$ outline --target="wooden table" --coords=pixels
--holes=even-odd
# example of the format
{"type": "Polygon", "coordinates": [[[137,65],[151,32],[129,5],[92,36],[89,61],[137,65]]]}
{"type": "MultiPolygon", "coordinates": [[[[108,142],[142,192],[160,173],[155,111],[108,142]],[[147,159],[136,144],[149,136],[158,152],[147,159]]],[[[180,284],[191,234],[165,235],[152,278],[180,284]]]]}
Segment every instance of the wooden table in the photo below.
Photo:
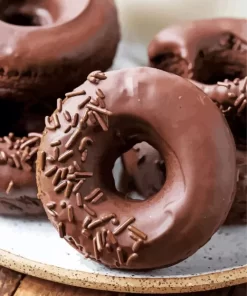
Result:
{"type": "MultiPolygon", "coordinates": [[[[0,296],[130,296],[130,294],[119,293],[113,292],[109,292],[99,291],[73,287],[48,281],[35,278],[30,276],[24,275],[8,269],[0,267],[0,296]]],[[[247,296],[247,284],[208,292],[203,292],[188,294],[183,294],[183,295],[192,296],[247,296]]],[[[177,296],[181,296],[182,294],[176,294],[177,296]]]]}

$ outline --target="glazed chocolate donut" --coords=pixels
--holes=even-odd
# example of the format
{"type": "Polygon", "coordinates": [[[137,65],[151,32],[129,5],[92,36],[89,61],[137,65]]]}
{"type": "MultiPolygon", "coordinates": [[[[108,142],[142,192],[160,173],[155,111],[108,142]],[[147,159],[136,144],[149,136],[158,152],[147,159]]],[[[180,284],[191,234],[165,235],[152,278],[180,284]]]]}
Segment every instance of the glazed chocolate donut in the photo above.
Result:
{"type": "Polygon", "coordinates": [[[206,89],[211,98],[220,105],[232,129],[237,145],[247,147],[246,126],[247,107],[246,109],[247,91],[246,87],[247,79],[247,69],[246,65],[247,55],[247,19],[230,19],[223,19],[198,20],[165,29],[156,35],[149,45],[148,52],[151,66],[160,69],[179,75],[186,78],[189,78],[201,88],[206,89]],[[221,80],[222,82],[217,85],[221,80]]]}
{"type": "MultiPolygon", "coordinates": [[[[42,107],[38,114],[45,116],[54,110],[57,98],[78,85],[86,79],[88,73],[98,68],[105,70],[111,66],[116,51],[120,36],[116,9],[113,0],[107,0],[101,1],[93,0],[0,0],[0,101],[1,105],[0,116],[0,126],[4,125],[10,128],[7,132],[14,130],[16,135],[23,136],[31,131],[23,120],[24,109],[26,104],[30,102],[34,105],[42,103],[42,107]],[[5,116],[8,111],[9,117],[5,116]],[[13,129],[17,126],[18,130],[13,129]]],[[[43,123],[42,127],[39,132],[45,128],[43,123]]],[[[6,135],[6,130],[1,135],[6,135]]]]}
{"type": "Polygon", "coordinates": [[[36,174],[39,195],[49,218],[58,231],[61,238],[64,238],[81,253],[113,268],[132,269],[148,269],[172,265],[186,258],[207,242],[223,222],[230,209],[235,192],[236,176],[235,150],[233,138],[223,117],[213,103],[203,92],[183,78],[151,68],[135,68],[105,73],[99,72],[90,73],[86,82],[72,92],[59,108],[46,121],[47,125],[42,137],[38,155],[36,174]],[[157,148],[165,162],[166,170],[166,181],[160,191],[150,199],[143,201],[137,201],[126,198],[116,190],[112,172],[115,160],[136,143],[144,140],[157,148]]]}
{"type": "Polygon", "coordinates": [[[0,5],[0,37],[0,96],[5,98],[9,96],[22,99],[26,101],[30,98],[45,101],[49,103],[52,98],[56,98],[75,87],[85,79],[88,73],[96,68],[106,69],[111,66],[119,40],[119,29],[116,9],[113,0],[98,1],[94,0],[39,0],[35,1],[29,0],[1,0],[0,5]]]}
{"type": "Polygon", "coordinates": [[[35,177],[35,165],[36,157],[41,135],[37,133],[32,133],[25,137],[21,138],[15,137],[13,133],[8,134],[10,135],[0,138],[0,215],[24,216],[31,215],[36,216],[44,213],[44,211],[41,203],[37,198],[37,189],[35,177]]]}

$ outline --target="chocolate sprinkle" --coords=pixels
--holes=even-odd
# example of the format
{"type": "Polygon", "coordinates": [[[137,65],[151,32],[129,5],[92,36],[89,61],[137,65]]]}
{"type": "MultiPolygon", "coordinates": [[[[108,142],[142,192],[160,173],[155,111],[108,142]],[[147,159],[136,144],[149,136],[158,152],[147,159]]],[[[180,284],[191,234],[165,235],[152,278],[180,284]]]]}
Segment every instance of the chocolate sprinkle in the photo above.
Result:
{"type": "Polygon", "coordinates": [[[57,111],[60,112],[62,111],[62,100],[63,99],[59,98],[57,100],[57,111]]]}
{"type": "Polygon", "coordinates": [[[48,130],[55,130],[56,129],[56,125],[52,125],[50,122],[50,120],[49,116],[46,116],[45,119],[45,125],[48,130]]]}
{"type": "Polygon", "coordinates": [[[61,181],[62,169],[60,169],[62,168],[58,169],[52,181],[53,186],[59,185],[57,184],[61,181]]]}
{"type": "Polygon", "coordinates": [[[113,245],[116,245],[117,243],[117,241],[113,233],[109,230],[107,232],[108,241],[113,245]]]}
{"type": "Polygon", "coordinates": [[[87,227],[91,222],[92,220],[90,216],[86,216],[83,222],[83,227],[86,228],[87,228],[87,227]]]}
{"type": "Polygon", "coordinates": [[[14,185],[14,182],[11,180],[8,185],[7,189],[6,190],[6,194],[9,194],[12,189],[14,185]]]}
{"type": "Polygon", "coordinates": [[[85,90],[79,90],[81,91],[76,91],[70,92],[65,94],[66,98],[68,98],[81,95],[85,95],[86,94],[85,90]]]}
{"type": "Polygon", "coordinates": [[[59,185],[58,184],[55,188],[54,186],[54,190],[56,193],[60,193],[63,189],[64,190],[67,185],[67,180],[62,181],[59,185]]]}
{"type": "Polygon", "coordinates": [[[105,97],[105,96],[101,89],[97,89],[96,92],[97,96],[101,98],[102,99],[106,98],[105,97]]]}
{"type": "Polygon", "coordinates": [[[93,240],[94,255],[96,260],[99,260],[99,254],[97,246],[96,236],[93,240]]]}
{"type": "Polygon", "coordinates": [[[63,113],[64,116],[67,121],[70,122],[72,119],[70,114],[66,109],[63,113]]]}
{"type": "Polygon", "coordinates": [[[76,203],[78,207],[83,207],[83,202],[81,194],[78,192],[76,194],[76,203]]]}
{"type": "Polygon", "coordinates": [[[136,218],[132,217],[128,219],[122,224],[115,229],[113,233],[115,235],[117,235],[123,232],[129,225],[135,221],[135,219],[136,218]]]}
{"type": "Polygon", "coordinates": [[[101,252],[103,251],[103,247],[101,234],[98,230],[96,233],[96,242],[98,251],[101,252]]]}
{"type": "Polygon", "coordinates": [[[56,172],[58,168],[55,164],[54,166],[53,166],[44,173],[46,177],[50,177],[54,175],[56,172]]]}
{"type": "Polygon", "coordinates": [[[134,260],[138,258],[138,254],[137,253],[133,253],[133,254],[129,256],[127,261],[126,264],[127,266],[131,265],[131,264],[134,260]]]}
{"type": "Polygon", "coordinates": [[[86,145],[89,145],[93,143],[93,140],[89,137],[84,137],[81,141],[79,147],[79,151],[82,152],[85,148],[86,145]]]}
{"type": "Polygon", "coordinates": [[[100,113],[104,115],[111,116],[112,114],[112,112],[108,110],[95,106],[91,104],[87,104],[87,108],[88,108],[96,112],[100,113]]]}
{"type": "Polygon", "coordinates": [[[84,100],[83,102],[78,105],[78,109],[81,109],[85,107],[88,102],[89,104],[89,102],[91,99],[90,95],[89,97],[84,100]]]}
{"type": "Polygon", "coordinates": [[[50,146],[51,144],[51,147],[53,147],[61,145],[61,141],[60,140],[56,140],[52,142],[51,142],[50,146]]]}
{"type": "Polygon", "coordinates": [[[97,120],[103,130],[104,131],[108,131],[108,128],[106,124],[99,114],[97,112],[93,111],[93,113],[97,120]]]}
{"type": "Polygon", "coordinates": [[[65,196],[66,198],[70,198],[74,185],[71,181],[67,181],[67,186],[65,192],[65,196]]]}
{"type": "Polygon", "coordinates": [[[147,238],[147,235],[135,227],[133,226],[128,226],[128,230],[132,232],[136,235],[143,239],[144,240],[148,239],[147,238]]]}
{"type": "Polygon", "coordinates": [[[68,209],[68,220],[69,222],[73,222],[74,220],[74,213],[73,208],[70,204],[67,209],[68,209]]]}
{"type": "Polygon", "coordinates": [[[93,190],[90,194],[85,197],[84,198],[85,201],[90,201],[95,198],[95,196],[102,190],[99,188],[97,188],[93,190]]]}
{"type": "Polygon", "coordinates": [[[71,136],[65,145],[65,148],[68,149],[72,148],[72,147],[76,142],[81,135],[81,132],[78,128],[71,136]]]}
{"type": "Polygon", "coordinates": [[[65,225],[61,222],[60,221],[58,225],[58,229],[60,237],[60,238],[64,238],[65,234],[65,225]]]}
{"type": "Polygon", "coordinates": [[[64,162],[68,160],[72,155],[73,157],[73,150],[69,150],[69,151],[64,152],[58,159],[59,162],[64,162]]]}
{"type": "Polygon", "coordinates": [[[50,203],[49,201],[46,205],[46,207],[50,210],[51,210],[55,209],[56,205],[56,203],[52,201],[50,203]]]}
{"type": "Polygon", "coordinates": [[[97,216],[95,212],[85,204],[83,204],[83,207],[86,212],[91,216],[96,217],[97,216]]]}
{"type": "Polygon", "coordinates": [[[73,190],[73,193],[77,193],[80,189],[84,182],[84,179],[83,179],[79,181],[75,186],[73,190]]]}
{"type": "Polygon", "coordinates": [[[79,119],[79,115],[80,114],[76,113],[73,118],[73,120],[71,124],[72,127],[76,127],[78,124],[79,119]]]}
{"type": "Polygon", "coordinates": [[[117,252],[118,260],[121,266],[122,264],[123,266],[124,261],[123,260],[123,256],[122,249],[119,247],[118,246],[116,250],[117,252]]]}

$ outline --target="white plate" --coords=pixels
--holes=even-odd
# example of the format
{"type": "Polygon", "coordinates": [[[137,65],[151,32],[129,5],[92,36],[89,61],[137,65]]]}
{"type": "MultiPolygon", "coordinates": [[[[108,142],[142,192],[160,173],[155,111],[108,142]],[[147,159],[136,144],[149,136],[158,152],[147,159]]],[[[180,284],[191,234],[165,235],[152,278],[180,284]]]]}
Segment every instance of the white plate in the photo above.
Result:
{"type": "MultiPolygon", "coordinates": [[[[247,278],[247,226],[243,225],[235,226],[223,226],[212,238],[206,245],[190,258],[172,267],[145,272],[140,272],[112,270],[89,259],[86,259],[59,237],[56,231],[50,223],[45,219],[24,219],[18,218],[0,217],[0,264],[19,271],[39,277],[68,284],[96,289],[129,292],[141,292],[145,293],[160,292],[185,292],[212,289],[245,282],[247,278]]],[[[121,167],[118,161],[114,169],[115,176],[119,175],[119,171],[121,167]]]]}

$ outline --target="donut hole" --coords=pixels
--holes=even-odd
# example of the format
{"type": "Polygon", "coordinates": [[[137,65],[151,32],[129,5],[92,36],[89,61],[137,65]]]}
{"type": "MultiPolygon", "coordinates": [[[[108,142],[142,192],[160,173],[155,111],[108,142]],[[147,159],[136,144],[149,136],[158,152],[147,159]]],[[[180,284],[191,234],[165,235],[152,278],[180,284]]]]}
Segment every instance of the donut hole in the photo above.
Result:
{"type": "Polygon", "coordinates": [[[29,9],[31,10],[24,10],[22,11],[16,8],[12,8],[14,9],[8,9],[4,11],[0,17],[1,20],[5,22],[13,25],[22,26],[44,26],[52,24],[52,18],[48,11],[44,10],[35,10],[29,9]]]}
{"type": "Polygon", "coordinates": [[[158,192],[163,186],[165,182],[166,171],[165,162],[161,158],[159,152],[150,144],[146,142],[139,142],[134,145],[126,152],[121,155],[115,162],[113,169],[113,176],[116,188],[118,192],[127,197],[133,200],[137,200],[142,201],[146,200],[158,192]]]}
{"type": "Polygon", "coordinates": [[[210,51],[206,52],[200,51],[197,56],[195,62],[195,66],[193,70],[193,79],[199,82],[206,84],[217,84],[217,82],[222,81],[226,79],[233,80],[236,78],[243,79],[247,74],[246,60],[247,56],[246,51],[237,50],[230,48],[224,50],[210,51]]]}
{"type": "MultiPolygon", "coordinates": [[[[168,173],[166,170],[166,153],[170,149],[160,144],[161,140],[160,136],[150,123],[138,117],[125,114],[111,117],[111,132],[102,135],[104,145],[98,156],[95,160],[95,167],[97,171],[97,175],[100,186],[115,194],[120,198],[127,199],[134,201],[143,202],[150,198],[154,197],[158,191],[165,186],[166,182],[169,182],[168,173]],[[126,154],[134,152],[134,164],[138,167],[133,171],[135,174],[130,173],[123,161],[126,154]],[[157,171],[162,173],[162,180],[157,183],[155,181],[157,171]],[[149,162],[152,169],[148,170],[144,169],[149,162]],[[136,148],[141,145],[142,150],[137,155],[135,152],[139,152],[136,148]],[[146,191],[145,188],[152,189],[146,191]],[[134,174],[137,178],[133,178],[134,174]],[[162,166],[162,171],[159,170],[162,166]],[[148,153],[154,151],[155,153],[148,153]]],[[[172,174],[171,170],[168,171],[172,174]]]]}
{"type": "Polygon", "coordinates": [[[150,61],[151,66],[156,68],[162,70],[172,73],[173,73],[179,76],[186,77],[188,76],[188,65],[185,59],[184,59],[178,54],[176,54],[172,52],[167,52],[160,54],[152,58],[150,61]]]}
{"type": "Polygon", "coordinates": [[[35,0],[37,1],[29,0],[2,0],[0,3],[0,20],[6,23],[13,25],[27,27],[31,26],[35,27],[40,26],[59,25],[71,21],[83,12],[89,4],[89,0],[81,0],[73,1],[73,5],[71,4],[71,0],[35,0]]]}

